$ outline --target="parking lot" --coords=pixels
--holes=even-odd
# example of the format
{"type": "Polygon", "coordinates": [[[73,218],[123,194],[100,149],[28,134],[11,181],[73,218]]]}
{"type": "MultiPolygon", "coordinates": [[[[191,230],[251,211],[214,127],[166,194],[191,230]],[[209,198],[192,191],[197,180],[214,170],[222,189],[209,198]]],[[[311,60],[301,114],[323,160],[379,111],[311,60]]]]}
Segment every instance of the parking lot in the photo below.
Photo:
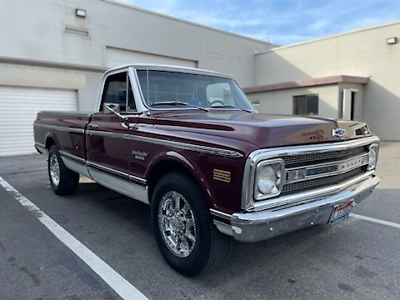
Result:
{"type": "Polygon", "coordinates": [[[149,299],[400,299],[400,173],[400,143],[382,143],[378,165],[378,174],[381,178],[381,182],[374,194],[352,210],[355,216],[334,226],[317,226],[255,244],[234,243],[230,257],[220,269],[194,278],[183,277],[170,268],[163,260],[159,253],[152,233],[149,207],[106,189],[88,180],[84,179],[75,195],[64,197],[56,196],[51,189],[47,174],[47,157],[37,155],[20,157],[0,158],[0,176],[4,185],[0,189],[0,299],[121,299],[103,275],[109,274],[113,282],[127,291],[131,288],[136,289],[149,299]],[[72,236],[65,235],[67,240],[86,253],[91,252],[93,256],[79,256],[52,232],[64,229],[72,236]],[[58,229],[52,231],[43,224],[43,216],[51,218],[58,229]],[[16,190],[3,188],[7,183],[16,190]],[[34,209],[25,199],[36,205],[38,209],[34,209]],[[93,265],[99,268],[99,272],[93,271],[93,265]],[[368,220],[361,219],[357,216],[366,216],[368,220]]]}

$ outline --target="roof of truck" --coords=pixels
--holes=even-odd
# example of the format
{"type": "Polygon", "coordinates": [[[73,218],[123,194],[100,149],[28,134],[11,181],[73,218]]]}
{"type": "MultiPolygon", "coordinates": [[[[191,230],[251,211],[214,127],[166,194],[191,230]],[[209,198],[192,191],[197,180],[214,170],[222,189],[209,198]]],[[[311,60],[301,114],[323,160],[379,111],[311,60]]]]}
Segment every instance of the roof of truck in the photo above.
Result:
{"type": "Polygon", "coordinates": [[[158,64],[149,64],[135,63],[131,63],[133,64],[128,64],[112,68],[106,71],[105,74],[110,73],[116,71],[120,69],[125,69],[131,67],[135,69],[142,70],[150,70],[165,71],[169,71],[187,73],[203,75],[208,75],[221,77],[233,79],[234,77],[231,75],[221,73],[213,71],[205,70],[201,69],[184,67],[178,66],[158,64]]]}

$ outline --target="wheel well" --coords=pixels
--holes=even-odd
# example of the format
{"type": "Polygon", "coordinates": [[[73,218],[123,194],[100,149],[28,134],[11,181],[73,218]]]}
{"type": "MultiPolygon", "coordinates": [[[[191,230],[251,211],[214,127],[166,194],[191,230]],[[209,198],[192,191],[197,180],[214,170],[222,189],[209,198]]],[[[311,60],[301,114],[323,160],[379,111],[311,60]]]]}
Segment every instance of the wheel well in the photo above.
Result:
{"type": "Polygon", "coordinates": [[[52,146],[56,144],[53,138],[49,137],[46,139],[46,143],[45,146],[48,151],[51,147],[52,146]]]}
{"type": "Polygon", "coordinates": [[[173,171],[177,171],[182,173],[191,178],[194,182],[198,183],[198,182],[194,176],[181,164],[177,162],[173,161],[163,161],[154,166],[147,181],[147,182],[149,189],[149,200],[151,203],[152,195],[152,194],[157,183],[161,177],[168,173],[173,171]]]}

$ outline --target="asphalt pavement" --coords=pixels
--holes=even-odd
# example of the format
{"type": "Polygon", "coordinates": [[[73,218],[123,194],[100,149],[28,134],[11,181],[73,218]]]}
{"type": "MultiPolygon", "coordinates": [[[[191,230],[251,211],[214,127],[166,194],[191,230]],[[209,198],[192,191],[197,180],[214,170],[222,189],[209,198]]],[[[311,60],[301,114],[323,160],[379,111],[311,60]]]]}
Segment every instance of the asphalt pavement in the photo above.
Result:
{"type": "MultiPolygon", "coordinates": [[[[88,179],[81,182],[77,194],[61,198],[53,193],[48,180],[45,156],[38,155],[18,157],[0,158],[0,177],[40,209],[40,214],[48,216],[80,242],[83,247],[91,252],[149,299],[400,299],[400,228],[375,222],[381,220],[400,226],[400,143],[382,143],[378,164],[378,174],[382,180],[376,191],[353,210],[354,214],[373,218],[371,222],[354,218],[333,226],[317,226],[251,245],[234,242],[230,257],[220,269],[194,278],[187,278],[175,272],[162,259],[153,237],[150,220],[150,210],[148,206],[106,189],[88,179]]],[[[0,187],[0,300],[29,299],[70,299],[120,299],[119,295],[102,276],[97,273],[44,225],[36,213],[19,202],[15,193],[0,187]]]]}

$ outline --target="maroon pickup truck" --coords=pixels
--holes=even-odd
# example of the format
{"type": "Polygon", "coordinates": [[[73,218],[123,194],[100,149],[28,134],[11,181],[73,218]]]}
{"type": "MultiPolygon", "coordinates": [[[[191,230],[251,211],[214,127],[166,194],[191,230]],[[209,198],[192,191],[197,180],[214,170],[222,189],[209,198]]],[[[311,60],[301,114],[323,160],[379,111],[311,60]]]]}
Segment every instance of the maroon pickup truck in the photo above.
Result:
{"type": "Polygon", "coordinates": [[[150,205],[156,241],[165,260],[175,269],[190,277],[219,264],[226,258],[232,238],[244,242],[255,242],[318,224],[334,224],[349,217],[350,209],[368,196],[380,181],[375,172],[380,139],[372,134],[365,123],[325,119],[315,116],[294,116],[263,114],[254,110],[232,77],[209,71],[166,66],[146,65],[128,65],[107,71],[104,75],[94,113],[40,112],[34,124],[35,146],[39,152],[48,155],[48,172],[52,188],[57,195],[73,193],[77,190],[80,174],[104,186],[150,205]]]}

